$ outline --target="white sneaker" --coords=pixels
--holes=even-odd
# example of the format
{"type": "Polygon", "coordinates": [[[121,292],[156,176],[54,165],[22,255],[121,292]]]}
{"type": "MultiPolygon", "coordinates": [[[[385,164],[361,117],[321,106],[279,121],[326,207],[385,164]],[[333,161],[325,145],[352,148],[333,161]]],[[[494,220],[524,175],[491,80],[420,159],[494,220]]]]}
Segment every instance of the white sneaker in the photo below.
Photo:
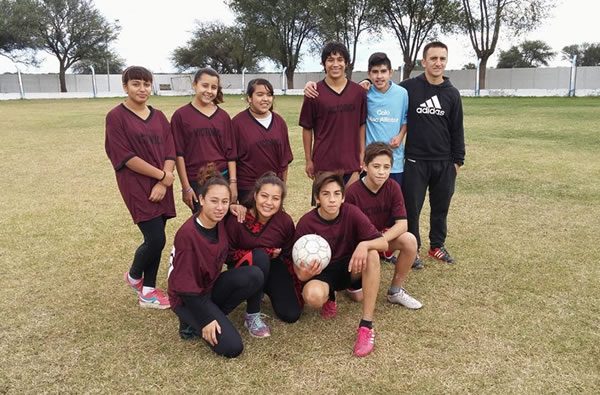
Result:
{"type": "Polygon", "coordinates": [[[409,309],[414,309],[414,310],[422,308],[423,304],[411,296],[401,287],[401,290],[394,294],[387,294],[387,299],[390,303],[395,304],[399,304],[404,306],[409,309]]]}

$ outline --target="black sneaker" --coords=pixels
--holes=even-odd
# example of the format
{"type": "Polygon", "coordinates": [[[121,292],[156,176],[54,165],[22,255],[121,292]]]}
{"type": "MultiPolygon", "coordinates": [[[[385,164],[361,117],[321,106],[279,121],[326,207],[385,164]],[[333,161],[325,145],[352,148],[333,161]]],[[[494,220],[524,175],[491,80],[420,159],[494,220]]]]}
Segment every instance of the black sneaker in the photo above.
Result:
{"type": "Polygon", "coordinates": [[[180,320],[179,335],[181,339],[186,340],[191,340],[196,338],[199,337],[199,336],[195,329],[190,325],[180,320]]]}
{"type": "Polygon", "coordinates": [[[443,245],[442,247],[437,248],[433,249],[429,249],[428,253],[429,257],[433,258],[439,261],[450,264],[454,264],[455,262],[443,245]]]}
{"type": "Polygon", "coordinates": [[[424,264],[423,263],[420,259],[418,253],[412,265],[412,267],[413,269],[420,270],[424,268],[424,264]]]}

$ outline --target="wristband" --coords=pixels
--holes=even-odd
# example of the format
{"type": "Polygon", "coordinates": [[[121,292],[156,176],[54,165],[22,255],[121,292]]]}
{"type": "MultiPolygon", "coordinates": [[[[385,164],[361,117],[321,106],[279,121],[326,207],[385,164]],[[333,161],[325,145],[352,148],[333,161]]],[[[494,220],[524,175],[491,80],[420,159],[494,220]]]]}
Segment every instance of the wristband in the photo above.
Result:
{"type": "Polygon", "coordinates": [[[163,181],[165,179],[166,175],[166,171],[163,170],[163,174],[162,178],[159,179],[159,182],[163,181]]]}
{"type": "Polygon", "coordinates": [[[193,191],[193,188],[191,187],[187,189],[182,189],[182,192],[185,194],[187,194],[193,191]]]}
{"type": "Polygon", "coordinates": [[[237,183],[237,179],[230,179],[229,182],[232,183],[237,183]]]}

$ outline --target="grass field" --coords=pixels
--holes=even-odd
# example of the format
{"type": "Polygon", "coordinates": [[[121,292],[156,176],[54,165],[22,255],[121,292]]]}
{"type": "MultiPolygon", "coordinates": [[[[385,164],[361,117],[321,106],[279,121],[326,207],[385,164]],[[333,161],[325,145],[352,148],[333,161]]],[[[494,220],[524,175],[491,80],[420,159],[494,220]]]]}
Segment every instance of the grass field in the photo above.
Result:
{"type": "MultiPolygon", "coordinates": [[[[121,99],[20,101],[0,102],[1,170],[2,189],[0,225],[0,393],[434,393],[600,393],[600,183],[600,98],[465,98],[464,102],[467,150],[466,164],[460,173],[450,213],[447,246],[458,262],[452,267],[425,260],[426,268],[410,275],[405,288],[426,305],[418,312],[389,305],[382,296],[391,279],[392,269],[385,265],[375,321],[377,335],[375,353],[363,359],[351,357],[361,307],[340,296],[338,318],[324,322],[316,310],[305,310],[299,322],[289,325],[270,318],[272,337],[254,340],[242,329],[245,351],[236,361],[214,356],[201,341],[185,342],[178,338],[176,317],[172,312],[140,310],[133,294],[121,281],[142,236],[134,226],[117,190],[114,174],[104,151],[104,116],[121,99]]],[[[301,97],[276,97],[276,108],[288,121],[295,158],[290,170],[290,195],[285,207],[296,220],[308,210],[309,182],[305,176],[300,131],[297,122],[301,97]]],[[[168,255],[174,234],[189,214],[176,192],[178,217],[167,224],[167,242],[159,275],[159,286],[166,286],[168,255]]],[[[155,97],[150,102],[169,116],[190,98],[181,97],[155,97]]],[[[244,107],[240,96],[228,96],[223,107],[233,115],[244,107]]],[[[428,209],[422,218],[422,236],[427,249],[428,209]]],[[[240,307],[230,317],[241,330],[243,311],[240,307]]],[[[262,310],[273,317],[269,302],[262,310]]]]}

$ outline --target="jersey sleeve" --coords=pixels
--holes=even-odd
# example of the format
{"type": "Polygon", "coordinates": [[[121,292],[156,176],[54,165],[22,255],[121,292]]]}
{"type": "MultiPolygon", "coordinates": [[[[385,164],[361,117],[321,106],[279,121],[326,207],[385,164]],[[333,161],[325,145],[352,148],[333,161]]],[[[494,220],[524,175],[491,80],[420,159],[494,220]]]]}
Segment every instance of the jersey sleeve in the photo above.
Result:
{"type": "MultiPolygon", "coordinates": [[[[203,294],[207,292],[203,285],[204,283],[202,278],[197,278],[198,272],[193,268],[198,266],[197,261],[203,258],[196,255],[192,249],[186,246],[186,240],[179,240],[179,243],[175,243],[173,254],[172,270],[169,275],[169,289],[178,294],[203,294]]],[[[192,240],[187,240],[189,244],[192,240]]]]}
{"type": "Polygon", "coordinates": [[[405,88],[401,87],[401,115],[402,113],[401,120],[401,125],[406,125],[407,123],[408,106],[408,102],[409,98],[408,97],[408,93],[405,88]]]}
{"type": "Polygon", "coordinates": [[[164,156],[164,160],[171,160],[176,161],[176,150],[173,135],[171,131],[171,127],[169,122],[161,111],[161,122],[163,126],[163,131],[166,139],[164,156]]]}
{"type": "Polygon", "coordinates": [[[123,123],[121,121],[120,117],[113,111],[107,115],[106,120],[105,145],[105,150],[116,172],[125,166],[126,162],[137,155],[127,138],[123,123]]]}
{"type": "Polygon", "coordinates": [[[182,117],[179,111],[176,111],[173,115],[171,121],[171,133],[172,133],[175,146],[176,154],[178,156],[184,157],[185,149],[185,141],[183,131],[183,122],[182,117]]]}
{"type": "Polygon", "coordinates": [[[283,244],[282,249],[281,255],[284,257],[291,258],[292,254],[292,250],[295,239],[295,227],[292,219],[286,213],[285,225],[284,223],[286,237],[283,244]]]}
{"type": "Polygon", "coordinates": [[[288,167],[289,163],[293,162],[293,155],[289,139],[289,134],[287,126],[285,122],[282,117],[281,121],[282,123],[282,153],[280,167],[281,165],[281,172],[285,171],[288,167]]]}
{"type": "Polygon", "coordinates": [[[237,160],[238,156],[236,136],[237,136],[238,130],[234,128],[233,123],[231,119],[228,114],[223,114],[225,115],[225,119],[223,127],[224,132],[223,134],[224,156],[226,161],[233,161],[237,160]]]}
{"type": "Polygon", "coordinates": [[[314,119],[316,115],[315,112],[315,100],[317,99],[312,99],[305,96],[303,102],[302,107],[300,113],[299,124],[302,128],[309,129],[314,129],[314,119]]]}
{"type": "Polygon", "coordinates": [[[456,95],[455,102],[452,108],[450,131],[451,141],[451,153],[453,162],[461,166],[463,165],[465,156],[464,128],[463,121],[463,114],[462,103],[459,92],[456,90],[456,95]]]}

